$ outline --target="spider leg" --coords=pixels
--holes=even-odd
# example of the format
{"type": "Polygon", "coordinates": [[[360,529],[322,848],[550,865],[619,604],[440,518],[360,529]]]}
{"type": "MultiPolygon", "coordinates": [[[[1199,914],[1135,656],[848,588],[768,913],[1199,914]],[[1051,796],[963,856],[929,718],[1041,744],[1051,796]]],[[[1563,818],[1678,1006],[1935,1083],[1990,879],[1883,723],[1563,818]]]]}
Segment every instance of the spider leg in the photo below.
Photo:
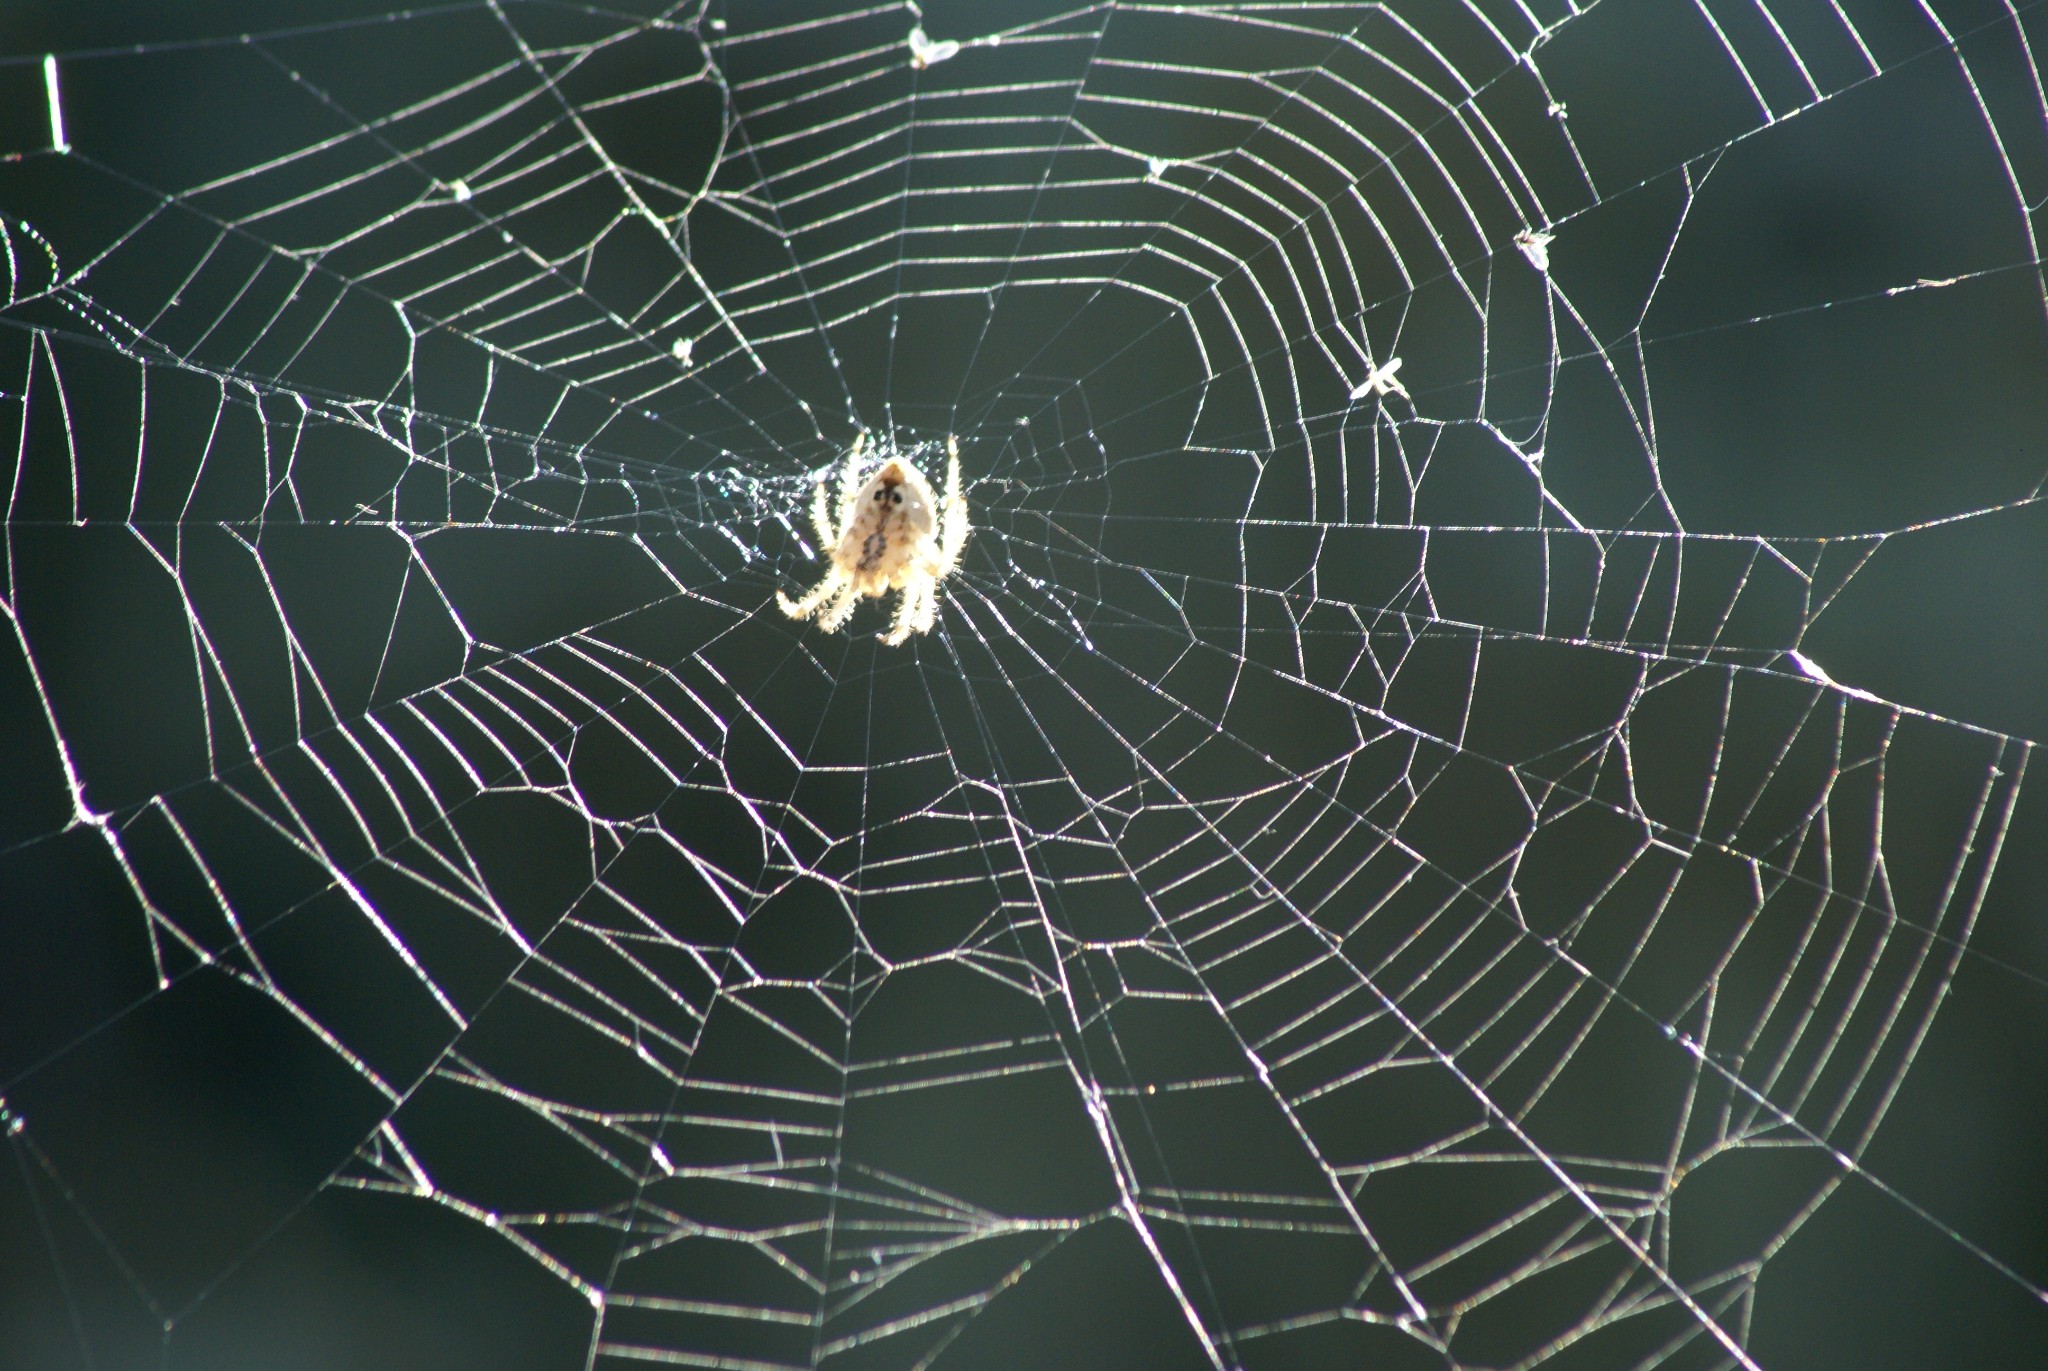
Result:
{"type": "Polygon", "coordinates": [[[836,596],[818,617],[819,628],[826,632],[835,632],[842,628],[851,616],[860,593],[857,585],[841,576],[836,596]]]}
{"type": "Polygon", "coordinates": [[[936,575],[949,574],[956,562],[970,531],[966,507],[962,494],[957,441],[949,436],[948,444],[949,460],[946,486],[941,516],[940,541],[940,559],[943,565],[936,575]]]}
{"type": "Polygon", "coordinates": [[[830,597],[849,588],[844,573],[834,565],[823,578],[801,601],[793,601],[779,589],[776,595],[778,604],[788,616],[798,619],[809,617],[830,597]]]}
{"type": "MultiPolygon", "coordinates": [[[[862,473],[862,457],[867,441],[867,433],[864,429],[857,437],[842,471],[836,509],[838,528],[844,529],[855,501],[864,483],[860,478],[862,473]]],[[[826,534],[827,543],[836,546],[837,534],[826,534]]]]}
{"type": "Polygon", "coordinates": [[[904,587],[899,607],[887,635],[878,635],[885,645],[895,646],[905,642],[912,632],[924,631],[918,626],[918,606],[920,599],[920,582],[912,582],[904,587]]]}
{"type": "Polygon", "coordinates": [[[828,518],[825,483],[821,480],[815,487],[811,511],[813,527],[820,541],[820,556],[829,557],[838,542],[828,518]]]}

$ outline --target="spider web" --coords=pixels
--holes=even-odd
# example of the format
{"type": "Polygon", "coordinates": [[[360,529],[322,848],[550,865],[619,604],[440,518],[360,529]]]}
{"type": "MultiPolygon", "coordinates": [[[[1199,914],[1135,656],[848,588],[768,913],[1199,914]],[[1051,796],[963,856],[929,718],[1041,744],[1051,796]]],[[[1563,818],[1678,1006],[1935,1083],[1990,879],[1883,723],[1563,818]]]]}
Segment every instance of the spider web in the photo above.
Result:
{"type": "Polygon", "coordinates": [[[1,69],[6,511],[0,652],[0,1108],[7,1125],[5,1357],[18,1366],[374,1365],[1687,1367],[2031,1362],[2047,1344],[2037,1184],[1999,1128],[1955,1104],[2010,1092],[2042,1036],[2041,949],[2007,928],[2027,863],[1993,877],[2037,730],[2045,296],[2034,220],[2048,177],[2033,7],[1669,4],[583,6],[502,1],[281,24],[279,18],[36,17],[52,34],[1,69]],[[873,604],[836,636],[773,610],[822,574],[807,507],[860,433],[934,474],[957,437],[974,531],[931,633],[887,649],[873,604]]]}

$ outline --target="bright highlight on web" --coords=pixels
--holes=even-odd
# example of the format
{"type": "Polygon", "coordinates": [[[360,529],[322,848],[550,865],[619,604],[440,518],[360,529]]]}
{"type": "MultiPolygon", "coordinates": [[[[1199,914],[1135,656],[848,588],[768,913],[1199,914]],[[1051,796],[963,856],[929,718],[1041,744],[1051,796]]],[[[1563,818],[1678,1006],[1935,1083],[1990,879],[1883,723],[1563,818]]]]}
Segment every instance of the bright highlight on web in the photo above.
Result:
{"type": "Polygon", "coordinates": [[[0,1114],[11,1151],[0,1362],[74,1367],[445,1364],[732,1367],[1781,1367],[1813,1364],[1788,1323],[1831,1267],[1925,1260],[2048,1339],[2041,1258],[1964,1221],[1876,1150],[1963,984],[2030,757],[2025,739],[1901,690],[1847,646],[1887,569],[2029,512],[2043,476],[2020,386],[1942,363],[1941,342],[1997,329],[2035,366],[2047,332],[2035,221],[2048,181],[2036,19],[1814,4],[693,5],[657,10],[492,0],[254,32],[7,55],[0,341],[0,718],[0,1114]],[[1827,1225],[1854,1212],[1908,1236],[1865,1243],[1827,1225]]]}

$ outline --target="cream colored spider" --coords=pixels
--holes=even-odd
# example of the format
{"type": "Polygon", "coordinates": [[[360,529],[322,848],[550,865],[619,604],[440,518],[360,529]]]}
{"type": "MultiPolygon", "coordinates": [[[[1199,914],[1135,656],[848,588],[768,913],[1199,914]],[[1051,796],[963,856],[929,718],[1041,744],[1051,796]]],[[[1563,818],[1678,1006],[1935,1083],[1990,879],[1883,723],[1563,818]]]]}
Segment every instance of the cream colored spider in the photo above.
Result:
{"type": "Polygon", "coordinates": [[[867,434],[861,433],[842,468],[835,520],[828,519],[825,482],[817,485],[812,506],[812,522],[830,563],[823,579],[799,601],[777,592],[778,605],[792,618],[816,617],[821,629],[834,633],[847,623],[859,597],[879,597],[894,589],[903,595],[887,634],[879,635],[884,644],[899,645],[913,633],[927,633],[935,623],[937,583],[952,573],[971,529],[962,492],[957,442],[949,436],[945,498],[937,499],[928,480],[902,458],[889,458],[864,484],[859,484],[867,434]]]}

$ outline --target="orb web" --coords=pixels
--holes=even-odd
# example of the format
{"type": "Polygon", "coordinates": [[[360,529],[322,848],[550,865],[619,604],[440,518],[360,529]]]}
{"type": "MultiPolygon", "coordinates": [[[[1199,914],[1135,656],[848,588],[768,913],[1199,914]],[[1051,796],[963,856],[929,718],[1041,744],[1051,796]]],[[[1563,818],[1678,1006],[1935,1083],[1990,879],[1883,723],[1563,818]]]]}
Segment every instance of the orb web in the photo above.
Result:
{"type": "Polygon", "coordinates": [[[1796,1364],[1760,1335],[1778,1272],[1840,1191],[1865,1195],[1983,1289],[2039,1301],[2040,1266],[1944,1218],[1867,1155],[1963,971],[1985,962],[2038,1009],[2040,975],[1972,948],[2030,751],[2022,724],[1931,700],[1855,634],[1913,569],[2036,517],[2040,397],[1941,348],[1995,330],[2015,367],[2043,362],[2043,286],[2032,222],[2048,160],[2028,14],[1872,16],[1857,6],[1358,4],[607,7],[498,3],[370,13],[229,37],[121,35],[11,62],[5,212],[5,885],[15,910],[3,1067],[25,1353],[48,1365],[205,1365],[262,1340],[369,1365],[359,1314],[401,1306],[400,1359],[496,1332],[545,1365],[1751,1366],[1796,1364]],[[835,635],[774,611],[821,572],[808,503],[860,434],[926,469],[957,440],[974,530],[930,633],[888,648],[872,605],[835,635]]]}

